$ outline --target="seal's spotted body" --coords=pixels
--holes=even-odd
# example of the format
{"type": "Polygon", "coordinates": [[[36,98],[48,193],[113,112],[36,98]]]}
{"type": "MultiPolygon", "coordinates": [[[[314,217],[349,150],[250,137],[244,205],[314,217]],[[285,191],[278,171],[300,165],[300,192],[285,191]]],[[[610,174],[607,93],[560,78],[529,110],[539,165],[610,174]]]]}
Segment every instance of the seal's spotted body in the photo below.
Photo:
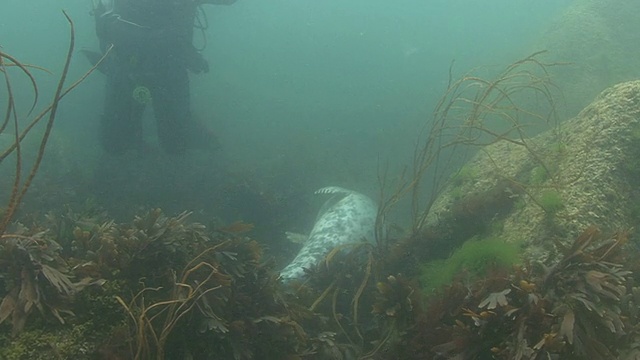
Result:
{"type": "Polygon", "coordinates": [[[302,278],[305,274],[304,269],[312,268],[328,254],[334,248],[345,244],[361,242],[365,240],[373,241],[374,235],[374,227],[377,210],[375,202],[366,196],[356,192],[336,187],[322,188],[315,193],[322,194],[335,194],[321,209],[309,238],[293,261],[281,271],[281,278],[285,281],[302,278]]]}

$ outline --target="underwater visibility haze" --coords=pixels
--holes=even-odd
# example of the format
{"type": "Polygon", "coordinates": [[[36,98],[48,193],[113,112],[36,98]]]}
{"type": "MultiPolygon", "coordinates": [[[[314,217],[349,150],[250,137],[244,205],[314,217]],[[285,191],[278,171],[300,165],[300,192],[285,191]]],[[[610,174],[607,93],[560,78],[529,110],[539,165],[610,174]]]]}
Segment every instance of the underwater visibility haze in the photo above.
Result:
{"type": "Polygon", "coordinates": [[[634,182],[640,172],[632,160],[638,145],[636,80],[640,74],[640,4],[632,0],[514,0],[213,1],[121,0],[112,9],[108,0],[4,0],[0,17],[1,102],[0,145],[0,358],[209,359],[631,359],[640,357],[639,315],[634,306],[640,287],[634,280],[638,210],[634,182]],[[130,149],[116,153],[104,147],[104,137],[130,145],[130,149]],[[133,32],[152,32],[149,43],[135,43],[133,32]],[[182,116],[198,126],[191,131],[174,126],[182,116]],[[172,30],[193,43],[178,49],[172,30]],[[125,33],[103,34],[111,23],[125,33]],[[171,149],[181,138],[187,139],[182,152],[171,149]],[[120,131],[104,135],[116,119],[120,131]],[[172,15],[171,9],[186,9],[183,17],[172,15]]]}

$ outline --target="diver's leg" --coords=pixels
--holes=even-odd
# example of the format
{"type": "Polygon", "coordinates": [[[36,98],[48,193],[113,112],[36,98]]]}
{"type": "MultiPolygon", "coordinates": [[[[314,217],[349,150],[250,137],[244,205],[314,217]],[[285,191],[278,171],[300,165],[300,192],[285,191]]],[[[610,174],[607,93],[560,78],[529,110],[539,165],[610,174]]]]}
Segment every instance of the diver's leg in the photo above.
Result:
{"type": "Polygon", "coordinates": [[[138,150],[142,149],[142,117],[145,106],[132,98],[134,84],[126,72],[120,71],[115,71],[108,75],[107,79],[104,109],[101,120],[101,140],[103,148],[108,152],[114,154],[121,154],[129,150],[138,150]]]}
{"type": "Polygon", "coordinates": [[[184,153],[187,147],[187,127],[191,120],[189,79],[186,69],[177,67],[167,71],[156,79],[157,82],[152,89],[152,99],[154,114],[157,124],[158,136],[161,147],[166,152],[172,154],[179,154],[184,153]]]}

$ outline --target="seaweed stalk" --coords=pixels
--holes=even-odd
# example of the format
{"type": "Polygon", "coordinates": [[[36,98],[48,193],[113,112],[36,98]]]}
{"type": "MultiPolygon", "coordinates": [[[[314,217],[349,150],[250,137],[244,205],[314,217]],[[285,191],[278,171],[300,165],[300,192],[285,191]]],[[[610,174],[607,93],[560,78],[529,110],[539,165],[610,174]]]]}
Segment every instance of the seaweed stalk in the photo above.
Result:
{"type": "MultiPolygon", "coordinates": [[[[451,66],[449,70],[449,81],[446,91],[437,104],[430,119],[425,124],[420,133],[421,140],[417,143],[414,150],[413,163],[410,172],[404,169],[394,191],[387,195],[381,190],[380,206],[376,223],[376,235],[378,243],[384,243],[386,235],[384,231],[385,219],[401,199],[408,196],[410,200],[413,220],[411,234],[416,235],[424,226],[433,203],[448,183],[448,179],[456,166],[460,165],[460,160],[469,159],[475,148],[482,147],[501,141],[507,141],[526,148],[537,163],[549,171],[524,131],[523,117],[552,126],[557,126],[553,93],[554,86],[549,77],[547,68],[562,64],[542,62],[539,58],[546,51],[539,51],[509,65],[494,80],[486,80],[469,73],[454,81],[451,66]],[[540,100],[549,111],[532,110],[517,101],[523,94],[540,100]],[[428,199],[422,198],[425,185],[430,185],[428,199]],[[500,127],[496,128],[487,122],[488,118],[494,122],[499,121],[500,127]]],[[[377,177],[381,188],[387,186],[388,177],[385,171],[377,177]]]]}
{"type": "Polygon", "coordinates": [[[34,117],[21,133],[19,130],[17,114],[11,84],[7,70],[7,66],[15,66],[30,79],[34,94],[34,99],[29,114],[34,110],[39,96],[37,84],[34,77],[28,68],[42,69],[35,66],[24,64],[8,54],[0,51],[0,70],[5,78],[5,84],[8,94],[7,107],[4,120],[0,126],[0,134],[4,131],[11,118],[13,119],[15,135],[14,142],[0,154],[0,163],[15,151],[16,157],[16,168],[14,176],[14,182],[6,210],[0,222],[0,234],[4,233],[37,173],[45,153],[46,147],[57,113],[58,106],[61,99],[87,78],[97,67],[99,63],[95,65],[69,87],[64,90],[64,84],[67,77],[75,44],[75,32],[74,23],[67,13],[62,11],[70,27],[69,45],[64,65],[52,102],[40,113],[34,117]],[[35,161],[22,184],[22,151],[20,143],[39,121],[48,115],[44,135],[43,133],[35,161]]]}

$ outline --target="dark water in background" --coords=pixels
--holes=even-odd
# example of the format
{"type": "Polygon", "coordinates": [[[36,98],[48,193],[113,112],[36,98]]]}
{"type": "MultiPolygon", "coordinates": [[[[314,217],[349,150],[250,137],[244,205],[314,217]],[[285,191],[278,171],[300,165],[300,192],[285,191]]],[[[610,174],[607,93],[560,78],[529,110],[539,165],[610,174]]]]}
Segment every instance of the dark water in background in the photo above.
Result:
{"type": "MultiPolygon", "coordinates": [[[[606,1],[570,0],[456,0],[354,1],[240,0],[232,6],[204,6],[209,24],[204,52],[212,71],[192,78],[193,113],[218,135],[222,149],[214,154],[192,153],[183,158],[166,157],[157,150],[144,157],[105,158],[98,144],[98,117],[101,111],[104,77],[96,73],[62,102],[47,158],[29,199],[36,205],[26,208],[44,210],[95,196],[98,204],[108,208],[112,216],[126,218],[139,207],[161,207],[170,212],[192,210],[221,217],[226,221],[241,220],[300,231],[315,217],[315,207],[309,204],[309,193],[322,186],[339,185],[375,195],[377,163],[380,159],[396,170],[410,163],[417,132],[447,85],[449,63],[454,60],[457,75],[477,66],[502,66],[548,45],[562,50],[563,60],[579,63],[586,55],[578,50],[572,59],[571,36],[599,39],[605,30],[589,32],[593,24],[573,25],[563,39],[568,8],[574,18],[594,16],[606,1]]],[[[77,79],[90,66],[77,50],[97,48],[89,0],[4,0],[0,14],[0,43],[2,50],[27,63],[41,65],[52,71],[51,75],[36,71],[43,97],[52,93],[67,50],[68,26],[60,10],[65,9],[75,22],[77,39],[70,79],[77,79]]],[[[593,80],[592,96],[610,84],[634,76],[633,71],[620,68],[593,80]]],[[[14,80],[14,87],[24,114],[31,95],[24,81],[14,80]]],[[[636,6],[634,0],[618,1],[621,14],[636,6]]],[[[611,61],[605,57],[587,60],[608,68],[611,61]]],[[[196,32],[196,44],[205,45],[205,40],[196,32]]],[[[149,122],[148,135],[153,138],[153,122],[149,122]]],[[[618,57],[627,56],[624,45],[618,57]]]]}

